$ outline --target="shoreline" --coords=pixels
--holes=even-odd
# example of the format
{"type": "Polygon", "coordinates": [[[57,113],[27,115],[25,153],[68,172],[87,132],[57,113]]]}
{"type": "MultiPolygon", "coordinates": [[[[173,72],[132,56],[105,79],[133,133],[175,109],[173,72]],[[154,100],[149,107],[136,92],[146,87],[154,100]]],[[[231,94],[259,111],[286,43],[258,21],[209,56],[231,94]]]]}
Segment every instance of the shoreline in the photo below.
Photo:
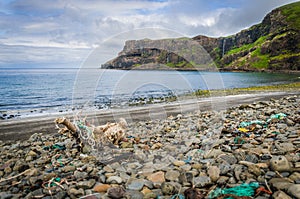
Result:
{"type": "MultiPolygon", "coordinates": [[[[183,110],[188,112],[160,119],[152,117],[150,121],[141,121],[145,118],[139,117],[127,127],[125,137],[114,145],[104,141],[95,145],[96,140],[88,136],[88,130],[79,136],[84,145],[82,149],[75,138],[71,138],[66,134],[49,134],[33,133],[27,141],[8,142],[4,143],[0,141],[1,160],[0,165],[0,198],[146,198],[194,198],[193,194],[205,198],[223,198],[229,196],[236,198],[276,198],[280,195],[284,198],[299,198],[300,178],[299,149],[300,145],[299,114],[300,93],[277,92],[273,93],[249,94],[234,96],[207,98],[198,103],[188,100],[170,107],[164,107],[169,111],[183,110]],[[200,108],[195,111],[195,103],[200,108]],[[241,190],[239,195],[236,190],[241,190]]],[[[151,114],[160,116],[162,110],[158,106],[151,114]]],[[[145,117],[145,109],[134,110],[145,117]]]]}
{"type": "MultiPolygon", "coordinates": [[[[135,121],[162,119],[171,115],[176,116],[174,115],[194,112],[198,110],[200,111],[217,110],[223,110],[246,103],[251,103],[259,101],[267,100],[272,98],[276,99],[290,95],[299,95],[300,91],[282,91],[272,92],[264,91],[266,92],[252,93],[245,93],[236,95],[232,95],[205,97],[194,99],[186,99],[179,101],[168,103],[151,104],[144,106],[138,106],[134,107],[103,110],[99,110],[87,113],[83,111],[82,115],[86,115],[89,121],[93,120],[100,124],[104,124],[108,122],[113,122],[121,117],[123,117],[130,122],[135,121]]],[[[67,113],[63,116],[63,112],[56,115],[54,114],[50,116],[42,116],[23,118],[17,118],[0,121],[0,141],[9,142],[7,141],[25,140],[29,138],[32,134],[37,133],[50,134],[57,133],[54,123],[55,118],[64,116],[69,118],[72,119],[75,113],[67,113]]]]}
{"type": "MultiPolygon", "coordinates": [[[[142,98],[135,101],[129,101],[122,106],[134,107],[138,107],[156,104],[160,104],[171,103],[176,102],[177,99],[185,100],[197,97],[200,98],[215,97],[227,95],[250,94],[255,94],[261,92],[283,92],[290,91],[288,92],[300,91],[300,81],[296,82],[256,86],[249,87],[233,88],[224,89],[208,90],[202,90],[200,89],[193,92],[187,93],[182,94],[177,96],[171,95],[162,97],[152,98],[142,98]]],[[[44,107],[42,108],[29,109],[11,110],[0,110],[0,120],[22,119],[36,117],[47,117],[53,115],[68,115],[81,110],[74,108],[70,105],[67,106],[55,107],[53,109],[44,107]]],[[[104,103],[102,108],[90,106],[92,107],[87,107],[91,112],[98,111],[104,111],[118,108],[122,107],[121,103],[119,104],[114,104],[110,106],[104,103]]]]}
{"type": "Polygon", "coordinates": [[[140,67],[131,67],[129,68],[100,68],[98,69],[109,70],[123,70],[127,71],[128,70],[147,71],[190,71],[209,72],[240,72],[251,73],[255,72],[262,73],[275,73],[294,74],[300,74],[300,70],[279,70],[259,69],[244,69],[224,68],[195,68],[197,67],[190,68],[186,68],[166,67],[159,67],[161,68],[153,67],[144,67],[146,68],[140,67]]]}

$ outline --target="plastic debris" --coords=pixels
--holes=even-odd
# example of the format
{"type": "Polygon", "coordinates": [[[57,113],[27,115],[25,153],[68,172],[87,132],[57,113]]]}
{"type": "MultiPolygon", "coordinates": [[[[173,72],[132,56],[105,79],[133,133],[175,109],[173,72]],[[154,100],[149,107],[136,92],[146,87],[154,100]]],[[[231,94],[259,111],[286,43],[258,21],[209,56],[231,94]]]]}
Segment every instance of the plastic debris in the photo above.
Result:
{"type": "Polygon", "coordinates": [[[59,144],[55,144],[51,147],[54,149],[64,150],[67,148],[63,145],[59,144]]]}
{"type": "Polygon", "coordinates": [[[270,195],[272,194],[272,192],[268,190],[263,187],[260,187],[256,189],[256,195],[259,195],[261,193],[266,193],[270,195]]]}
{"type": "MultiPolygon", "coordinates": [[[[223,195],[230,194],[228,195],[239,196],[246,196],[250,197],[255,195],[256,189],[259,188],[259,183],[255,182],[247,184],[246,183],[235,187],[223,189],[219,188],[216,189],[209,194],[209,199],[214,199],[223,195]]],[[[235,198],[233,197],[226,197],[229,199],[235,198]]]]}
{"type": "Polygon", "coordinates": [[[171,199],[184,199],[186,198],[182,195],[180,194],[176,194],[172,196],[171,199]]]}
{"type": "Polygon", "coordinates": [[[242,138],[238,136],[234,138],[234,143],[237,144],[244,144],[245,142],[246,141],[242,138]]]}
{"type": "Polygon", "coordinates": [[[269,119],[265,122],[260,120],[256,120],[248,122],[244,122],[246,121],[240,123],[239,127],[242,128],[248,127],[254,124],[256,124],[266,127],[267,124],[273,119],[280,119],[280,120],[285,118],[287,115],[283,113],[277,113],[279,114],[275,114],[271,115],[269,119]]]}
{"type": "Polygon", "coordinates": [[[67,134],[68,137],[76,139],[76,142],[79,146],[81,152],[85,142],[90,143],[88,144],[93,145],[96,143],[111,143],[117,146],[125,137],[125,133],[127,129],[127,123],[124,118],[120,118],[120,121],[116,123],[108,123],[104,125],[96,126],[86,121],[86,118],[82,119],[78,117],[74,118],[74,122],[72,122],[68,119],[64,117],[58,118],[54,121],[56,126],[59,130],[58,132],[61,134],[67,134]]]}
{"type": "Polygon", "coordinates": [[[257,120],[253,120],[255,121],[245,122],[241,122],[239,126],[242,128],[244,128],[254,124],[263,125],[261,126],[265,125],[265,122],[263,121],[257,120]]]}
{"type": "Polygon", "coordinates": [[[192,157],[191,156],[187,156],[189,157],[185,160],[182,160],[186,163],[190,163],[192,159],[192,157]]]}
{"type": "Polygon", "coordinates": [[[285,118],[287,115],[283,113],[277,113],[279,114],[274,114],[270,116],[270,117],[267,121],[268,124],[272,119],[277,119],[281,120],[285,118]]]}
{"type": "Polygon", "coordinates": [[[238,128],[238,131],[245,133],[249,132],[251,130],[244,128],[238,128]]]}
{"type": "Polygon", "coordinates": [[[272,115],[271,116],[270,118],[273,119],[284,119],[287,115],[283,113],[280,113],[272,115]]]}

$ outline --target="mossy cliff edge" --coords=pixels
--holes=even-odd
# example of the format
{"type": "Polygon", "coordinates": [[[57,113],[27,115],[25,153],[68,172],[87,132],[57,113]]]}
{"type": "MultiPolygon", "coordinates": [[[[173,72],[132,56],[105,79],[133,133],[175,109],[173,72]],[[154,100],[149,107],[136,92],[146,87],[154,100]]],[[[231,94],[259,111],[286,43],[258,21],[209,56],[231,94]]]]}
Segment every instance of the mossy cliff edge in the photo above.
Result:
{"type": "Polygon", "coordinates": [[[109,61],[101,66],[102,68],[117,69],[164,69],[189,70],[196,69],[211,70],[217,65],[218,69],[227,70],[258,71],[277,71],[281,70],[296,71],[300,70],[300,2],[296,2],[275,9],[265,16],[262,22],[247,29],[243,30],[237,34],[225,37],[213,38],[201,35],[191,38],[166,39],[160,40],[151,40],[147,39],[141,40],[132,40],[126,42],[124,48],[115,59],[109,61]],[[206,52],[198,51],[194,51],[190,46],[186,46],[185,49],[190,49],[185,53],[190,55],[187,60],[181,53],[167,51],[159,47],[160,45],[169,46],[169,48],[178,48],[183,49],[189,39],[196,42],[202,46],[206,52]],[[207,59],[207,52],[213,60],[207,59]],[[195,58],[201,61],[194,63],[195,58]],[[177,45],[176,47],[172,47],[172,45],[177,45]],[[215,64],[213,67],[212,62],[215,64]],[[152,46],[158,46],[157,48],[152,46]]]}

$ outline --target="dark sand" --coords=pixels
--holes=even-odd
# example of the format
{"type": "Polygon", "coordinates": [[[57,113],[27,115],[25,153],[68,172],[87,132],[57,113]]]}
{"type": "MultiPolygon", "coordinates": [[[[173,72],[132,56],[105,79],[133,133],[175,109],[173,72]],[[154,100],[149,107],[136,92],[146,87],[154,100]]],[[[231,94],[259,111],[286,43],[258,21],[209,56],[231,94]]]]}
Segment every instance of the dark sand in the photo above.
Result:
{"type": "MultiPolygon", "coordinates": [[[[129,125],[131,121],[162,119],[170,115],[174,115],[197,111],[216,110],[224,110],[231,107],[254,102],[268,100],[272,98],[276,99],[291,95],[300,95],[299,91],[295,92],[268,92],[252,94],[236,95],[217,97],[212,97],[196,99],[182,100],[182,101],[164,104],[158,104],[136,107],[131,107],[127,109],[121,109],[101,110],[91,113],[84,113],[81,115],[88,115],[88,121],[92,121],[95,125],[104,124],[107,122],[113,122],[122,116],[128,121],[129,125]]],[[[33,133],[41,133],[50,134],[58,132],[54,123],[54,119],[61,116],[61,114],[56,116],[55,115],[39,117],[18,118],[0,121],[0,141],[11,141],[28,139],[33,133]]],[[[72,119],[74,115],[65,115],[65,116],[72,119]]]]}

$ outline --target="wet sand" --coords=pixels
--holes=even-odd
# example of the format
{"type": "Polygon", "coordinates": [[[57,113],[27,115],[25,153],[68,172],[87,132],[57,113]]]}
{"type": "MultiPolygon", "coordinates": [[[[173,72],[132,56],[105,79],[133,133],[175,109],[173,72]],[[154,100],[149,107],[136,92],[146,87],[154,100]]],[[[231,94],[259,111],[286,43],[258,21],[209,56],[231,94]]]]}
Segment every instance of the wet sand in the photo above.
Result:
{"type": "MultiPolygon", "coordinates": [[[[197,111],[216,110],[224,110],[234,106],[259,101],[267,100],[272,98],[276,99],[290,95],[300,95],[299,91],[296,92],[268,92],[252,94],[234,95],[218,97],[212,97],[196,99],[182,100],[182,101],[164,104],[158,104],[136,107],[131,107],[124,109],[101,110],[91,113],[82,113],[82,115],[87,115],[88,120],[93,122],[95,125],[99,124],[103,124],[107,122],[113,122],[123,116],[129,123],[133,121],[163,119],[168,116],[197,111]]],[[[54,119],[62,116],[60,113],[59,115],[43,116],[38,117],[18,118],[0,121],[0,140],[5,142],[7,141],[26,140],[34,133],[52,134],[57,132],[54,123],[54,119]]],[[[69,114],[65,117],[72,118],[73,114],[69,114]]]]}

